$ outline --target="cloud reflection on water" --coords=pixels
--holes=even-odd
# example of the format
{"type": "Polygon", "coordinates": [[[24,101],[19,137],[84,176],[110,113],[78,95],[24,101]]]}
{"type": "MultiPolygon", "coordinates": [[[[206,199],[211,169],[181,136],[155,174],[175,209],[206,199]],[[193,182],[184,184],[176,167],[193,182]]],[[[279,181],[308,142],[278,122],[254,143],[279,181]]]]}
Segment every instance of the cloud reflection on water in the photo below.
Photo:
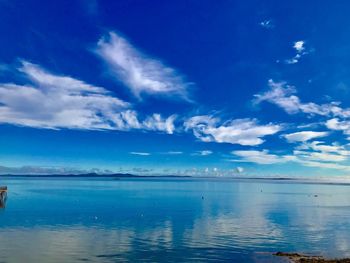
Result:
{"type": "Polygon", "coordinates": [[[118,182],[109,180],[96,182],[62,181],[48,182],[44,180],[40,182],[14,180],[8,183],[11,187],[10,205],[0,215],[0,253],[4,262],[37,262],[44,257],[46,262],[62,262],[70,259],[78,261],[86,259],[92,262],[134,261],[141,258],[145,261],[154,262],[165,261],[200,261],[206,259],[221,261],[243,257],[249,262],[254,262],[253,252],[294,251],[323,254],[327,256],[349,256],[350,231],[350,190],[349,186],[295,184],[229,181],[177,180],[168,181],[152,180],[118,182]],[[100,187],[91,190],[94,183],[100,187]]]}

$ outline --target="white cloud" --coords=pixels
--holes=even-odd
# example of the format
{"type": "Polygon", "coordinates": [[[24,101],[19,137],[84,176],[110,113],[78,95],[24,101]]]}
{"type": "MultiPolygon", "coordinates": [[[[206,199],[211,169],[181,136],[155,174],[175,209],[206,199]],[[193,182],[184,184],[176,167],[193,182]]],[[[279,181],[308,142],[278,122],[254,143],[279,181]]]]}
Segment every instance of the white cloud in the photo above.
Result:
{"type": "Polygon", "coordinates": [[[284,82],[275,82],[270,79],[268,83],[270,90],[263,93],[254,95],[255,98],[253,103],[258,104],[264,101],[267,101],[276,105],[284,109],[287,113],[292,114],[296,113],[300,111],[300,105],[301,103],[298,97],[292,94],[297,93],[294,87],[288,85],[284,82]]]}
{"type": "Polygon", "coordinates": [[[184,125],[186,130],[192,130],[195,136],[202,141],[207,142],[229,143],[233,144],[248,145],[252,146],[261,144],[265,141],[261,137],[274,134],[281,130],[283,126],[274,124],[259,125],[255,119],[242,119],[230,120],[222,123],[220,119],[209,115],[193,116],[185,122],[184,125]]]}
{"type": "Polygon", "coordinates": [[[285,162],[294,160],[294,156],[287,155],[283,156],[279,156],[274,154],[270,154],[268,150],[260,150],[262,151],[254,150],[239,150],[235,151],[232,151],[232,154],[241,158],[238,160],[233,160],[235,161],[244,162],[248,162],[260,164],[268,164],[283,163],[285,162]]]}
{"type": "Polygon", "coordinates": [[[299,53],[303,52],[305,49],[304,44],[305,46],[305,42],[301,40],[302,41],[298,41],[294,42],[293,48],[299,53]]]}
{"type": "Polygon", "coordinates": [[[296,148],[296,149],[301,150],[311,149],[311,150],[329,153],[337,153],[343,155],[350,155],[350,151],[346,150],[344,146],[334,143],[330,145],[324,144],[324,142],[320,141],[315,141],[308,143],[304,143],[296,148]]]}
{"type": "Polygon", "coordinates": [[[152,95],[159,94],[172,97],[177,96],[188,101],[188,90],[190,83],[186,82],[183,77],[175,70],[165,65],[160,61],[144,54],[131,45],[126,39],[114,32],[110,32],[107,37],[106,35],[98,41],[96,52],[109,66],[112,72],[125,86],[129,88],[134,95],[140,98],[142,94],[150,94],[152,95]]]}
{"type": "Polygon", "coordinates": [[[142,121],[139,121],[138,113],[133,110],[126,110],[121,112],[120,112],[111,117],[111,119],[116,125],[116,129],[123,130],[140,129],[152,131],[158,131],[165,132],[169,134],[173,134],[175,130],[175,126],[174,122],[176,118],[176,115],[172,115],[164,119],[160,114],[154,114],[147,117],[142,121]]]}
{"type": "Polygon", "coordinates": [[[304,166],[320,168],[333,169],[340,170],[348,172],[350,171],[350,167],[348,165],[344,165],[336,163],[326,162],[308,161],[301,161],[301,162],[304,166]]]}
{"type": "Polygon", "coordinates": [[[151,154],[147,152],[130,152],[131,155],[146,156],[150,156],[151,154]]]}
{"type": "Polygon", "coordinates": [[[174,155],[180,155],[184,153],[181,151],[167,151],[169,152],[165,152],[161,154],[174,155]]]}
{"type": "Polygon", "coordinates": [[[296,54],[293,58],[285,60],[286,64],[294,64],[298,63],[300,58],[301,58],[301,55],[300,54],[296,54]]]}
{"type": "MultiPolygon", "coordinates": [[[[46,90],[52,89],[58,92],[62,92],[69,91],[75,94],[80,94],[83,92],[102,94],[106,94],[110,92],[105,89],[100,87],[98,87],[87,84],[82,81],[73,78],[68,76],[64,76],[56,75],[50,73],[37,65],[31,63],[27,61],[21,61],[22,65],[19,69],[19,71],[23,72],[26,76],[36,84],[42,86],[46,90]]],[[[118,101],[119,103],[124,104],[124,102],[118,101]]]]}
{"type": "Polygon", "coordinates": [[[6,123],[41,128],[52,128],[57,129],[61,128],[80,129],[110,129],[121,130],[140,129],[166,132],[170,134],[175,130],[174,124],[175,116],[173,115],[167,118],[163,118],[158,114],[154,114],[148,117],[143,121],[139,121],[136,111],[130,109],[130,104],[116,97],[109,91],[101,87],[94,86],[68,76],[56,75],[45,70],[39,66],[22,60],[22,65],[19,69],[31,83],[26,85],[19,85],[11,83],[6,83],[0,84],[0,123],[6,123]]]}
{"type": "Polygon", "coordinates": [[[270,29],[274,27],[274,25],[272,21],[273,20],[265,20],[259,23],[263,28],[270,29]]]}
{"type": "Polygon", "coordinates": [[[294,64],[298,63],[302,56],[308,54],[305,47],[305,41],[302,40],[294,42],[293,47],[296,51],[297,54],[292,58],[284,61],[288,64],[294,64]]]}
{"type": "Polygon", "coordinates": [[[344,109],[338,106],[341,104],[338,102],[333,102],[325,104],[320,105],[312,102],[304,103],[295,95],[296,91],[295,87],[289,85],[285,82],[276,82],[270,79],[268,83],[270,89],[263,93],[254,95],[255,99],[252,101],[256,104],[266,101],[276,105],[285,110],[289,114],[304,113],[310,115],[333,116],[346,117],[350,117],[350,109],[344,109]]]}
{"type": "Polygon", "coordinates": [[[327,120],[325,124],[327,128],[329,128],[331,130],[336,130],[343,131],[345,134],[350,135],[350,121],[346,120],[347,121],[342,121],[337,118],[332,118],[334,119],[327,120]]]}
{"type": "Polygon", "coordinates": [[[297,156],[301,158],[303,160],[320,161],[329,162],[339,162],[347,160],[347,157],[345,156],[334,153],[321,152],[317,152],[303,151],[296,150],[292,153],[297,156]]]}
{"type": "Polygon", "coordinates": [[[297,132],[283,135],[284,138],[289,142],[304,142],[315,138],[324,137],[328,135],[328,132],[324,132],[308,131],[300,131],[302,132],[297,132]]]}
{"type": "Polygon", "coordinates": [[[340,145],[333,143],[332,145],[328,145],[323,142],[319,141],[314,141],[310,143],[304,143],[297,147],[294,151],[294,155],[298,156],[298,158],[304,161],[311,161],[334,162],[339,162],[346,161],[350,155],[350,151],[345,148],[345,146],[340,145]]]}
{"type": "Polygon", "coordinates": [[[201,150],[203,151],[198,151],[193,154],[193,155],[206,156],[213,154],[213,152],[209,150],[201,150]]]}
{"type": "Polygon", "coordinates": [[[106,89],[90,85],[70,77],[54,75],[44,70],[38,66],[24,61],[22,66],[19,70],[24,73],[26,77],[32,81],[32,85],[19,85],[7,83],[0,85],[0,122],[34,127],[49,128],[59,128],[63,127],[68,128],[93,129],[108,129],[112,127],[107,121],[114,112],[123,110],[129,106],[129,104],[111,95],[106,89]]]}
{"type": "Polygon", "coordinates": [[[319,128],[320,126],[324,126],[324,123],[322,122],[310,122],[310,121],[307,123],[297,124],[296,128],[301,129],[310,129],[319,128]]]}
{"type": "Polygon", "coordinates": [[[144,120],[143,125],[145,128],[145,129],[157,131],[164,131],[168,133],[169,134],[173,134],[173,133],[175,129],[174,122],[176,118],[176,115],[172,115],[167,118],[166,119],[162,118],[160,114],[154,114],[150,116],[149,116],[144,120]]]}
{"type": "Polygon", "coordinates": [[[315,141],[310,143],[305,143],[299,146],[293,151],[293,155],[284,155],[286,154],[279,155],[270,153],[268,150],[243,150],[233,151],[232,154],[239,157],[239,159],[234,159],[229,161],[240,162],[247,162],[261,164],[275,164],[288,162],[292,162],[297,163],[304,166],[321,168],[334,169],[346,171],[350,171],[350,167],[343,163],[348,160],[350,153],[344,146],[334,144],[330,145],[327,145],[322,142],[315,141]]]}

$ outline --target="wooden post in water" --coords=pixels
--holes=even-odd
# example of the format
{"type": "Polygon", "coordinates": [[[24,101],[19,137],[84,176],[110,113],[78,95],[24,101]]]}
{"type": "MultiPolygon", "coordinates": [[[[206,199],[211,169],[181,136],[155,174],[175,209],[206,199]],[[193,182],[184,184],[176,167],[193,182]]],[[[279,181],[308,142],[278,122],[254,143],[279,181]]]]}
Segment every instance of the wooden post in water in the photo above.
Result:
{"type": "Polygon", "coordinates": [[[7,186],[0,186],[0,209],[3,208],[5,208],[7,196],[7,186]]]}

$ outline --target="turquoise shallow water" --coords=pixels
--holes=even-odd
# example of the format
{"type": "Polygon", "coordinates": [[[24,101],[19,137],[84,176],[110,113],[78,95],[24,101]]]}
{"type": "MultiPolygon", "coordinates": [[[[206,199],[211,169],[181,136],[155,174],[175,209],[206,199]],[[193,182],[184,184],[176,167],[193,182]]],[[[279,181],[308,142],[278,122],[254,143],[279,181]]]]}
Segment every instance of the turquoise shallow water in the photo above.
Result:
{"type": "Polygon", "coordinates": [[[48,178],[37,179],[31,178],[1,178],[1,183],[10,186],[6,209],[0,210],[0,262],[209,262],[270,262],[269,253],[277,251],[294,251],[324,255],[330,257],[350,257],[350,186],[344,185],[308,184],[270,181],[248,180],[180,179],[128,179],[116,180],[111,178],[99,179],[76,178],[72,179],[48,178]]]}

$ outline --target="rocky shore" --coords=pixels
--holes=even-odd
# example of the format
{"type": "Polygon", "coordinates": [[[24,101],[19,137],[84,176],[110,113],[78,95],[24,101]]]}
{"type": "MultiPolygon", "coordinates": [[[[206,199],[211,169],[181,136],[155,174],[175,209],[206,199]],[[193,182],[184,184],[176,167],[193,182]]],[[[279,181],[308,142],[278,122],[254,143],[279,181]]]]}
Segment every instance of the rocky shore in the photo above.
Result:
{"type": "Polygon", "coordinates": [[[290,262],[299,263],[350,263],[350,258],[338,259],[327,259],[320,256],[313,256],[305,255],[297,253],[292,253],[278,252],[274,254],[276,256],[289,258],[290,262]]]}

